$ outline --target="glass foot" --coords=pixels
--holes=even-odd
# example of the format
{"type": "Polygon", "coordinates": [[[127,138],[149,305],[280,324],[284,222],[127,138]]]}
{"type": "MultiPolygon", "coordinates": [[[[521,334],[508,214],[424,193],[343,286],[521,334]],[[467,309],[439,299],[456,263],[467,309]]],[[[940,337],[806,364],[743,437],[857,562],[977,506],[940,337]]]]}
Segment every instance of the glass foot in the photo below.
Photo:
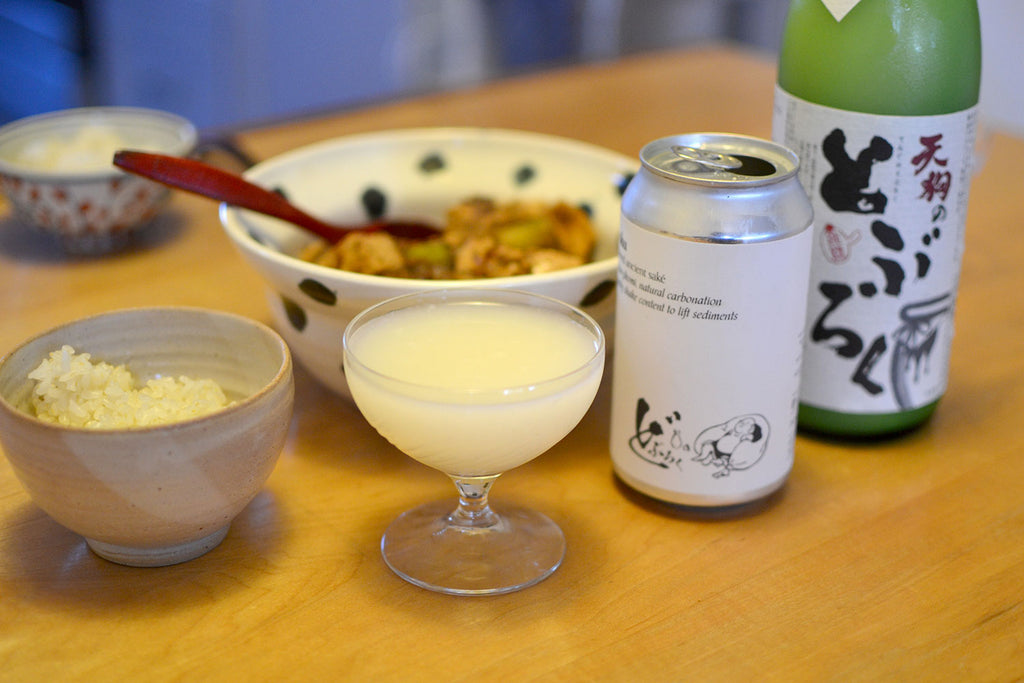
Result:
{"type": "Polygon", "coordinates": [[[454,504],[449,501],[439,501],[415,508],[402,514],[387,528],[381,542],[381,551],[387,565],[402,578],[420,587],[439,592],[458,595],[493,595],[513,592],[535,584],[552,574],[562,562],[566,546],[564,534],[553,521],[541,513],[520,507],[503,508],[495,514],[493,522],[485,526],[466,526],[453,523],[454,504]]]}

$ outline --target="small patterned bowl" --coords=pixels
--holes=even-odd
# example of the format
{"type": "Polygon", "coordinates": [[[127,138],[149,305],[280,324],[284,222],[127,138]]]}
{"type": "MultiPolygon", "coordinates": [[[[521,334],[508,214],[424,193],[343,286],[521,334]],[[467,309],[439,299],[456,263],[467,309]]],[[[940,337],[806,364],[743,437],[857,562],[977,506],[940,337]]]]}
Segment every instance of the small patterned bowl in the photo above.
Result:
{"type": "Polygon", "coordinates": [[[377,218],[416,218],[442,225],[447,208],[474,195],[505,201],[524,199],[564,201],[586,208],[598,232],[594,260],[581,266],[559,271],[480,280],[417,280],[353,273],[309,263],[293,257],[311,238],[303,231],[281,221],[224,205],[219,212],[224,229],[241,253],[264,278],[272,317],[298,360],[321,382],[343,396],[349,396],[343,372],[342,335],[349,320],[368,306],[399,295],[430,289],[466,287],[514,288],[553,297],[582,308],[600,323],[610,343],[612,339],[621,195],[639,165],[638,160],[579,141],[521,131],[479,128],[422,128],[355,135],[318,143],[257,164],[246,172],[246,178],[269,189],[280,189],[296,204],[321,217],[356,224],[377,218]]]}
{"type": "Polygon", "coordinates": [[[215,548],[228,532],[230,523],[261,490],[278,460],[290,426],[295,391],[291,355],[283,339],[264,324],[234,314],[194,308],[162,307],[117,311],[75,321],[30,339],[0,360],[0,444],[16,475],[35,503],[54,520],[83,537],[95,553],[111,561],[132,566],[162,566],[191,560],[215,548]],[[115,366],[125,364],[138,382],[163,375],[215,380],[235,403],[217,412],[172,423],[143,427],[111,429],[76,428],[42,421],[26,408],[35,383],[27,377],[42,359],[65,344],[115,366]]]}
{"type": "Polygon", "coordinates": [[[19,219],[54,237],[69,253],[100,254],[120,249],[128,244],[130,235],[153,217],[169,193],[165,187],[151,181],[124,173],[112,165],[111,160],[116,149],[131,148],[182,156],[189,154],[196,145],[198,135],[194,126],[185,119],[167,112],[129,107],[89,107],[52,112],[24,118],[0,127],[0,186],[19,219]]]}

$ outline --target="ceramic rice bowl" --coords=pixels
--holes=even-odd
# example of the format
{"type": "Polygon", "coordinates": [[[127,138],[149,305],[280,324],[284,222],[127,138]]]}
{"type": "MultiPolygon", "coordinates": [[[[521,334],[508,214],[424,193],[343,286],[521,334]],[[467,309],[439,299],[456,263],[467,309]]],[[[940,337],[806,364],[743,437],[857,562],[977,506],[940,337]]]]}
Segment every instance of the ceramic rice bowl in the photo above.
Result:
{"type": "Polygon", "coordinates": [[[153,308],[119,311],[72,322],[27,341],[0,361],[0,443],[18,478],[38,506],[60,524],[84,537],[94,552],[110,561],[133,566],[161,566],[193,559],[217,546],[228,532],[229,524],[261,490],[276,463],[288,432],[293,403],[292,359],[284,341],[266,325],[233,314],[189,308],[153,308]],[[43,421],[26,409],[34,383],[26,377],[45,357],[65,344],[114,365],[125,364],[139,382],[160,375],[215,380],[235,404],[205,416],[158,426],[111,429],[72,428],[43,421]]]}
{"type": "Polygon", "coordinates": [[[196,145],[198,134],[193,125],[182,117],[163,111],[130,107],[86,107],[41,114],[14,121],[0,128],[0,187],[10,202],[18,219],[49,235],[68,253],[101,254],[125,248],[133,234],[154,217],[169,195],[168,188],[149,180],[123,172],[110,163],[100,166],[80,163],[86,155],[98,155],[100,144],[91,150],[79,136],[90,130],[93,135],[114,136],[118,146],[180,156],[188,155],[196,145]],[[84,149],[63,157],[36,159],[44,149],[73,145],[78,139],[84,149]]]}
{"type": "Polygon", "coordinates": [[[612,151],[570,139],[519,131],[476,128],[422,128],[355,135],[325,141],[272,158],[249,169],[244,176],[267,188],[281,190],[292,202],[317,216],[342,223],[361,224],[377,218],[414,218],[442,225],[447,208],[472,196],[486,196],[502,202],[518,199],[534,199],[548,202],[565,201],[588,210],[598,234],[593,261],[574,268],[542,274],[471,280],[417,280],[353,273],[305,262],[293,256],[312,238],[302,230],[280,221],[222,204],[220,214],[223,228],[244,257],[263,277],[272,318],[299,361],[322,383],[343,396],[349,396],[342,369],[342,334],[349,320],[366,307],[398,295],[429,289],[473,286],[519,289],[553,297],[582,308],[601,324],[610,342],[613,330],[617,243],[621,195],[640,162],[612,151]]]}

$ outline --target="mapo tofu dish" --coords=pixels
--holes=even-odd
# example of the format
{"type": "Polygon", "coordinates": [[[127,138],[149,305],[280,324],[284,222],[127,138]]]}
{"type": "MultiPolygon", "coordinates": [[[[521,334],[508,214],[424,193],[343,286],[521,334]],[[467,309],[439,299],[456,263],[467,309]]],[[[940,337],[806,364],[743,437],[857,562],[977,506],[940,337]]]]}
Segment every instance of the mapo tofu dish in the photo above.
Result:
{"type": "Polygon", "coordinates": [[[320,240],[309,245],[298,255],[304,260],[353,272],[394,277],[426,279],[458,279],[489,278],[552,272],[581,265],[590,260],[597,236],[589,216],[583,209],[561,202],[517,201],[502,204],[488,198],[475,197],[459,203],[448,210],[444,227],[437,237],[426,239],[404,239],[381,231],[350,233],[333,245],[320,240]]]}

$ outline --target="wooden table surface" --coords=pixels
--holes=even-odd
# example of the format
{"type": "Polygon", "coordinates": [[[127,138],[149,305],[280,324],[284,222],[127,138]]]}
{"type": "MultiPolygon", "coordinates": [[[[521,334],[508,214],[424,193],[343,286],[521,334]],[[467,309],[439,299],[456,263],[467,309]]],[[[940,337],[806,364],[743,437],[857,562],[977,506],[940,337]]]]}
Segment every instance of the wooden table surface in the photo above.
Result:
{"type": "MultiPolygon", "coordinates": [[[[275,472],[217,549],[196,560],[164,569],[134,569],[105,562],[34,506],[4,459],[0,460],[0,680],[625,680],[1019,680],[1024,674],[1024,442],[1015,426],[1024,416],[1024,240],[1011,234],[1024,216],[1023,140],[995,134],[986,165],[973,184],[949,393],[931,424],[903,438],[875,443],[845,444],[799,437],[794,471],[782,492],[755,509],[734,517],[686,513],[630,493],[612,475],[607,445],[608,381],[582,424],[555,449],[498,480],[493,501],[512,500],[543,510],[563,527],[570,545],[564,564],[552,577],[530,589],[500,597],[460,598],[423,591],[393,576],[379,557],[379,536],[391,519],[408,507],[453,493],[446,478],[397,452],[368,427],[352,405],[321,388],[299,369],[293,430],[275,472]]],[[[420,125],[474,125],[518,128],[574,137],[635,156],[644,143],[667,134],[711,130],[769,136],[774,73],[772,62],[730,49],[708,47],[527,76],[472,89],[246,131],[237,139],[256,159],[345,133],[420,125]]],[[[162,304],[201,305],[269,321],[259,280],[221,233],[214,202],[178,194],[136,249],[103,259],[69,259],[0,210],[0,352],[57,323],[114,308],[162,304]]]]}

